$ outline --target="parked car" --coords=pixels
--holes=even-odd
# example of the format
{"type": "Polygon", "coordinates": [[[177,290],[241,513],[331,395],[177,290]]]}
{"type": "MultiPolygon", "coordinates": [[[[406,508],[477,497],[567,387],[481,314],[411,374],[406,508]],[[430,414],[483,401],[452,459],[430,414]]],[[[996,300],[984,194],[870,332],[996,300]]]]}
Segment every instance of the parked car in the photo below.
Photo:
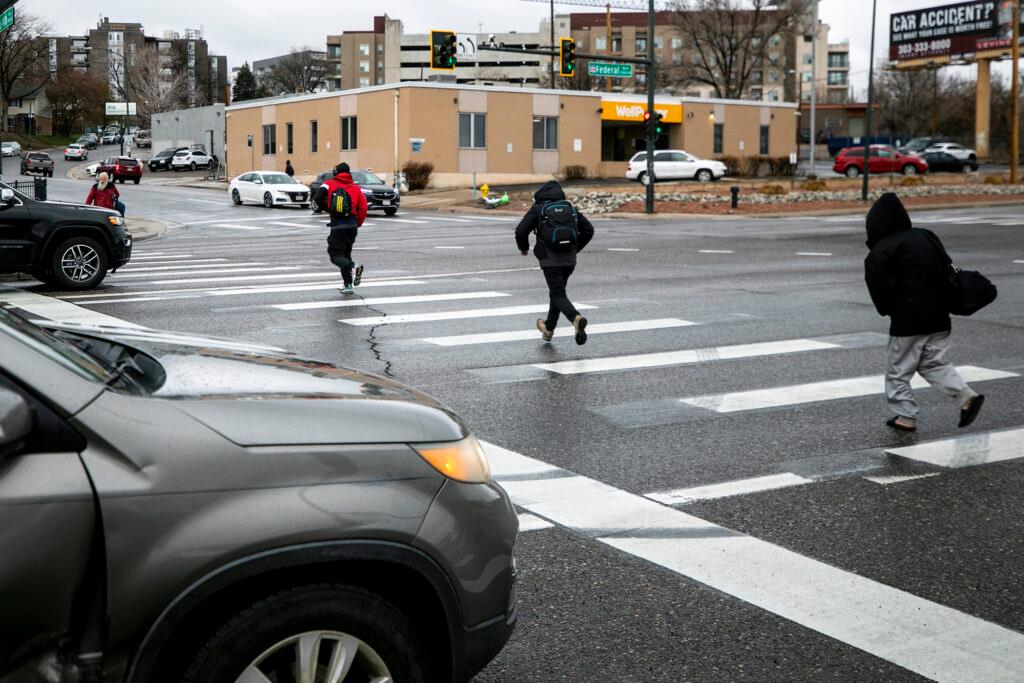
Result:
{"type": "MultiPolygon", "coordinates": [[[[902,154],[891,147],[880,145],[872,145],[869,166],[870,173],[901,173],[908,176],[928,172],[928,163],[919,156],[902,154]]],[[[864,165],[864,147],[850,147],[840,151],[834,160],[833,171],[854,178],[863,173],[864,165]]]]}
{"type": "Polygon", "coordinates": [[[7,157],[20,156],[22,150],[20,144],[15,141],[7,141],[0,143],[0,156],[7,157]]]}
{"type": "Polygon", "coordinates": [[[88,160],[88,152],[86,147],[80,143],[72,143],[65,148],[64,153],[64,160],[88,160]]]}
{"type": "Polygon", "coordinates": [[[310,192],[308,187],[296,181],[285,173],[277,172],[250,172],[238,176],[229,183],[229,196],[235,205],[241,205],[247,202],[257,202],[268,208],[275,206],[299,206],[307,209],[310,205],[310,192]]]}
{"type": "Polygon", "coordinates": [[[176,147],[163,150],[149,160],[148,167],[149,171],[170,170],[171,161],[175,154],[180,151],[188,151],[188,147],[176,147]]]}
{"type": "Polygon", "coordinates": [[[934,151],[928,151],[919,155],[927,162],[930,172],[963,172],[966,167],[966,163],[958,159],[948,152],[934,151]]]}
{"type": "MultiPolygon", "coordinates": [[[[351,174],[355,183],[359,185],[367,201],[368,210],[380,210],[389,216],[396,215],[400,206],[400,192],[384,183],[384,181],[370,171],[364,170],[352,170],[351,174]]],[[[322,184],[334,176],[333,170],[320,173],[309,185],[310,196],[312,197],[322,184]]],[[[311,203],[314,213],[319,213],[319,207],[311,203]]]]}
{"type": "Polygon", "coordinates": [[[918,137],[910,140],[904,145],[896,147],[897,151],[903,154],[915,154],[919,155],[923,152],[930,146],[941,141],[941,138],[933,137],[918,137]]]}
{"type": "Polygon", "coordinates": [[[944,152],[949,154],[964,162],[973,171],[978,170],[978,164],[977,155],[975,150],[955,143],[945,142],[940,142],[931,145],[923,151],[928,152],[944,152]]]}
{"type": "Polygon", "coordinates": [[[91,176],[96,176],[100,165],[99,161],[96,163],[90,164],[86,166],[85,171],[86,175],[91,176]]]}
{"type": "Polygon", "coordinates": [[[54,167],[54,162],[48,154],[40,152],[30,152],[22,158],[20,171],[22,175],[26,175],[36,173],[49,177],[53,177],[54,167]]]}
{"type": "Polygon", "coordinates": [[[135,135],[134,139],[137,147],[144,148],[150,148],[152,145],[152,141],[151,132],[147,130],[139,130],[135,135]]]}
{"type": "Polygon", "coordinates": [[[142,172],[142,165],[139,160],[131,157],[121,156],[110,157],[101,162],[97,169],[97,173],[106,172],[113,182],[120,182],[123,184],[126,180],[130,180],[136,185],[140,183],[142,172]]]}
{"type": "Polygon", "coordinates": [[[87,149],[96,149],[99,143],[99,137],[94,133],[85,133],[76,140],[76,143],[81,145],[87,149]]]}
{"type": "Polygon", "coordinates": [[[5,600],[0,601],[0,676],[6,680],[231,682],[236,681],[468,681],[505,645],[518,619],[514,549],[519,523],[506,491],[492,481],[485,455],[473,434],[447,407],[395,381],[272,349],[141,328],[33,322],[0,308],[0,520],[5,600]]]}
{"type": "MultiPolygon", "coordinates": [[[[700,159],[682,150],[659,150],[654,152],[654,180],[685,179],[694,179],[700,182],[709,182],[723,177],[726,173],[726,166],[723,162],[700,159]]],[[[637,180],[646,186],[648,182],[647,173],[647,152],[638,152],[629,160],[625,177],[632,180],[637,180]]]]}
{"type": "Polygon", "coordinates": [[[171,160],[171,169],[175,171],[190,170],[194,171],[198,168],[203,168],[207,169],[213,166],[213,159],[205,151],[192,149],[190,150],[181,150],[175,153],[171,160]]]}
{"type": "Polygon", "coordinates": [[[39,201],[0,183],[0,254],[0,273],[26,273],[64,290],[92,289],[102,282],[108,270],[116,269],[130,260],[133,240],[125,227],[123,218],[115,211],[91,206],[39,201]]]}

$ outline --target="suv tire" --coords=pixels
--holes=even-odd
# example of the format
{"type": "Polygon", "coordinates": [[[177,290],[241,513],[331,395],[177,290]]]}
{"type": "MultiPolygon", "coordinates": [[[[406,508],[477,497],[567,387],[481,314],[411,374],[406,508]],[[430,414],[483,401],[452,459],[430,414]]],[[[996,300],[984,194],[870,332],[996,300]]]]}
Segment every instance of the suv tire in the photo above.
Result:
{"type": "Polygon", "coordinates": [[[242,673],[271,653],[276,653],[274,670],[292,674],[299,645],[288,641],[318,632],[328,636],[319,650],[321,675],[311,675],[309,680],[328,680],[322,667],[334,652],[331,636],[340,636],[360,645],[353,667],[363,667],[368,675],[353,677],[362,680],[371,680],[382,674],[373,670],[384,665],[390,680],[406,683],[425,683],[431,680],[430,652],[408,618],[396,607],[376,594],[357,587],[341,584],[311,584],[282,591],[258,601],[222,625],[195,657],[184,657],[192,663],[181,679],[190,683],[241,680],[242,673]]]}
{"type": "Polygon", "coordinates": [[[105,251],[97,241],[89,237],[77,236],[62,241],[52,253],[50,261],[50,272],[54,285],[66,290],[81,290],[92,289],[102,282],[107,272],[107,257],[105,251]]]}
{"type": "Polygon", "coordinates": [[[845,175],[849,178],[855,178],[859,176],[860,172],[859,168],[854,165],[849,165],[845,170],[845,175]]]}

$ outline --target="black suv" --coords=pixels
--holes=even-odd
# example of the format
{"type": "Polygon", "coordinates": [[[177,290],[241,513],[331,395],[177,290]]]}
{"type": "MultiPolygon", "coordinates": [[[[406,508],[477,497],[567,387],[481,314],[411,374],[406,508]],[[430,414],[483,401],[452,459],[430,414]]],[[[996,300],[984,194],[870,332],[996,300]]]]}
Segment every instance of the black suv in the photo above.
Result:
{"type": "Polygon", "coordinates": [[[133,239],[125,227],[123,218],[115,211],[90,206],[37,201],[0,182],[0,273],[29,273],[46,283],[67,290],[81,290],[94,288],[102,282],[108,270],[115,270],[130,260],[133,239]]]}
{"type": "MultiPolygon", "coordinates": [[[[368,170],[352,170],[351,175],[354,181],[360,188],[366,198],[369,210],[381,210],[390,217],[396,214],[400,206],[400,194],[396,189],[386,185],[384,181],[368,170]]],[[[334,177],[334,171],[327,171],[318,175],[309,185],[312,197],[324,182],[334,177]]],[[[311,203],[314,213],[318,213],[320,210],[315,203],[311,203]]]]}
{"type": "Polygon", "coordinates": [[[189,151],[189,147],[176,147],[163,150],[149,160],[148,167],[149,171],[171,170],[171,162],[175,154],[180,151],[189,151]]]}

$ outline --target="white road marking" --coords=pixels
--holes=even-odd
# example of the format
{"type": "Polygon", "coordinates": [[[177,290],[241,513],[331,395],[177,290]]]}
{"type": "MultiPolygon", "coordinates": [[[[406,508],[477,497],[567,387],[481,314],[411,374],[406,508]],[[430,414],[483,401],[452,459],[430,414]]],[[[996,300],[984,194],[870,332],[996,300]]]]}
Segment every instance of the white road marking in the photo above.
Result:
{"type": "MultiPolygon", "coordinates": [[[[540,333],[535,329],[526,330],[424,338],[422,341],[441,346],[456,346],[540,339],[540,333]]],[[[671,318],[630,321],[615,323],[605,323],[589,325],[586,329],[588,335],[608,333],[637,331],[692,326],[700,323],[671,318]]],[[[574,335],[574,330],[570,325],[555,329],[555,337],[570,337],[574,335]]]]}
{"type": "Polygon", "coordinates": [[[260,226],[254,226],[235,224],[221,223],[217,223],[211,227],[220,228],[238,229],[245,230],[261,230],[264,228],[260,226]]]}
{"type": "MultiPolygon", "coordinates": [[[[152,265],[146,264],[140,267],[135,267],[129,266],[120,268],[115,275],[120,275],[128,273],[159,271],[190,270],[214,268],[218,266],[208,264],[194,265],[195,261],[189,261],[188,264],[169,264],[163,263],[159,265],[152,265]]],[[[262,266],[267,264],[263,262],[246,262],[242,263],[226,263],[220,264],[224,267],[241,267],[262,266]]],[[[226,259],[208,259],[211,261],[226,261],[226,259]]]]}
{"type": "Polygon", "coordinates": [[[608,248],[607,251],[626,252],[638,252],[641,251],[637,248],[608,248]]]}
{"type": "Polygon", "coordinates": [[[229,202],[225,201],[219,201],[207,200],[192,198],[185,197],[184,200],[187,201],[197,203],[213,204],[221,206],[227,206],[229,202]]]}
{"type": "Polygon", "coordinates": [[[833,253],[827,252],[796,252],[796,255],[801,256],[808,256],[812,257],[815,256],[828,257],[833,256],[833,253]]]}
{"type": "Polygon", "coordinates": [[[1024,264],[1024,260],[1014,260],[1014,263],[1017,264],[1024,264]]]}
{"type": "Polygon", "coordinates": [[[864,476],[863,479],[882,485],[888,485],[901,483],[914,480],[932,477],[942,473],[937,472],[910,475],[871,476],[864,476]]]}
{"type": "Polygon", "coordinates": [[[1024,669],[1024,634],[812,559],[773,544],[731,530],[686,513],[486,442],[482,443],[497,481],[504,487],[517,507],[669,570],[926,677],[946,681],[961,680],[1016,681],[1024,669]]]}
{"type": "Polygon", "coordinates": [[[148,284],[156,285],[189,284],[195,283],[230,282],[295,278],[335,278],[339,277],[338,271],[332,272],[308,273],[293,273],[266,275],[222,277],[180,279],[162,280],[149,282],[148,284]]]}
{"type": "Polygon", "coordinates": [[[793,339],[771,342],[762,342],[730,346],[693,349],[674,351],[547,363],[533,364],[533,367],[565,375],[699,363],[713,361],[745,358],[839,348],[838,344],[807,339],[793,339]]]}
{"type": "Polygon", "coordinates": [[[703,250],[699,250],[699,253],[716,254],[732,254],[735,252],[732,250],[718,250],[707,249],[703,250]]]}
{"type": "MultiPolygon", "coordinates": [[[[187,298],[195,298],[209,296],[227,296],[256,294],[340,289],[341,285],[340,275],[330,282],[310,284],[280,285],[241,287],[205,288],[184,288],[119,292],[105,292],[101,294],[71,295],[60,297],[65,300],[81,300],[85,305],[96,299],[109,299],[112,303],[119,297],[130,299],[155,295],[171,295],[160,299],[187,298]]],[[[362,282],[360,288],[401,286],[426,284],[426,281],[412,280],[371,280],[362,282]]]]}
{"type": "MultiPolygon", "coordinates": [[[[442,222],[452,222],[461,223],[472,222],[471,219],[463,218],[453,218],[437,216],[428,216],[420,214],[416,214],[416,218],[418,219],[430,221],[430,220],[442,222]]],[[[383,220],[393,220],[389,218],[383,220]]]]}
{"type": "Polygon", "coordinates": [[[386,220],[387,223],[395,222],[396,223],[419,224],[428,224],[428,221],[422,220],[416,220],[393,218],[388,218],[386,219],[380,219],[382,220],[386,220]]]}
{"type": "Polygon", "coordinates": [[[513,222],[518,220],[515,218],[504,218],[484,216],[473,216],[471,220],[482,220],[486,221],[507,222],[513,222]]]}
{"type": "Polygon", "coordinates": [[[554,527],[553,524],[534,515],[526,513],[518,513],[519,527],[519,532],[522,533],[554,527]]]}
{"type": "MultiPolygon", "coordinates": [[[[252,218],[234,218],[228,219],[236,223],[247,222],[257,222],[270,220],[274,218],[274,216],[269,215],[265,216],[252,218]]],[[[189,226],[216,224],[225,222],[225,219],[218,219],[214,220],[190,221],[184,223],[189,226]]]]}
{"type": "Polygon", "coordinates": [[[475,292],[385,297],[366,299],[355,299],[279,304],[268,306],[280,310],[290,311],[359,306],[372,306],[392,304],[417,303],[508,297],[506,293],[487,291],[485,292],[475,292]]]}
{"type": "Polygon", "coordinates": [[[290,227],[308,229],[310,226],[306,224],[294,223],[282,221],[268,221],[267,224],[272,225],[290,227]]]}
{"type": "Polygon", "coordinates": [[[176,297],[168,296],[145,296],[141,297],[130,297],[118,299],[99,299],[86,301],[82,301],[79,305],[94,305],[115,304],[140,302],[161,301],[174,299],[176,297]]]}
{"type": "Polygon", "coordinates": [[[127,279],[142,279],[160,277],[206,275],[215,275],[233,273],[261,273],[275,271],[291,271],[300,270],[301,266],[284,266],[266,267],[260,266],[258,267],[233,267],[215,268],[204,270],[151,273],[153,272],[130,274],[112,274],[112,279],[116,282],[127,279]]]}
{"type": "Polygon", "coordinates": [[[736,480],[701,486],[645,494],[645,497],[667,505],[687,504],[695,501],[735,496],[812,483],[812,480],[788,472],[746,479],[736,480]]]}
{"type": "Polygon", "coordinates": [[[371,246],[357,247],[353,246],[353,250],[377,250],[380,248],[377,246],[371,246]]]}
{"type": "MultiPolygon", "coordinates": [[[[139,253],[135,253],[134,250],[131,259],[132,261],[145,260],[159,261],[162,260],[171,260],[191,258],[193,254],[187,254],[165,255],[161,252],[155,252],[151,254],[139,253]]],[[[216,260],[221,261],[226,259],[221,258],[217,259],[202,259],[197,261],[205,260],[210,261],[216,260]]]]}
{"type": "Polygon", "coordinates": [[[449,249],[460,250],[466,248],[462,246],[436,246],[433,248],[438,249],[449,249]]]}
{"type": "Polygon", "coordinates": [[[1010,430],[979,433],[910,446],[888,449],[886,453],[951,469],[973,466],[1024,458],[1024,429],[1010,429],[1010,430]]]}
{"type": "MultiPolygon", "coordinates": [[[[721,413],[737,412],[874,395],[884,392],[884,376],[876,375],[765,389],[682,398],[680,402],[721,413]]],[[[1017,377],[1017,374],[971,366],[964,366],[957,368],[965,381],[981,381],[1017,377]]],[[[913,388],[920,389],[930,386],[920,377],[915,375],[911,383],[913,388]]]]}
{"type": "Polygon", "coordinates": [[[62,300],[29,292],[0,289],[0,302],[4,303],[5,307],[15,307],[41,317],[53,320],[90,325],[99,325],[129,327],[142,327],[133,323],[82,308],[62,300]]]}
{"type": "MultiPolygon", "coordinates": [[[[541,305],[529,305],[499,308],[445,311],[415,314],[402,314],[342,319],[338,322],[354,325],[369,326],[400,323],[446,320],[457,320],[474,318],[491,317],[547,312],[548,304],[541,305]]],[[[587,310],[597,308],[595,306],[577,303],[576,308],[582,310],[587,310]]]]}

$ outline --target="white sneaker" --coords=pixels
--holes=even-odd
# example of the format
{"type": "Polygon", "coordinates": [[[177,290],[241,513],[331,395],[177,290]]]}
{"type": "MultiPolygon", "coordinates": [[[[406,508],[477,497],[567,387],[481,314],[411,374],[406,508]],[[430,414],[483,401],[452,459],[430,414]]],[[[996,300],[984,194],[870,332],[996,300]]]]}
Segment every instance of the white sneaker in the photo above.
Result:
{"type": "Polygon", "coordinates": [[[354,294],[354,290],[352,285],[347,285],[342,288],[338,291],[343,294],[349,295],[354,294]]]}

